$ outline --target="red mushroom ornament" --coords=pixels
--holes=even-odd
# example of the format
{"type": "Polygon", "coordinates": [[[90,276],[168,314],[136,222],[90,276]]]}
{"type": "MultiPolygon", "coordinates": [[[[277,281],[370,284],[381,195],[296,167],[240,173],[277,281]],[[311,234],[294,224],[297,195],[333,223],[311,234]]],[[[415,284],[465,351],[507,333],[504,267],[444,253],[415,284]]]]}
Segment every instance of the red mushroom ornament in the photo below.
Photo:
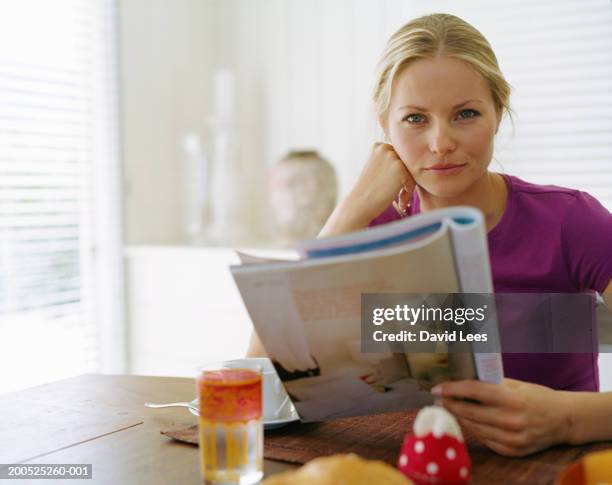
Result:
{"type": "Polygon", "coordinates": [[[413,425],[414,435],[406,435],[398,460],[398,469],[418,485],[464,485],[470,480],[471,463],[460,428],[455,418],[443,408],[438,406],[427,406],[420,410],[413,425]]]}

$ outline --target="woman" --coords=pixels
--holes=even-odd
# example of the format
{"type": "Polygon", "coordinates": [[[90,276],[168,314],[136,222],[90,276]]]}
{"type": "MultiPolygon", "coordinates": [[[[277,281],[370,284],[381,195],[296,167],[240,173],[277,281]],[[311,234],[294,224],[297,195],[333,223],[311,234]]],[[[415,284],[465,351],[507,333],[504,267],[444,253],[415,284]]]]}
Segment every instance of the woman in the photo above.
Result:
{"type": "MultiPolygon", "coordinates": [[[[325,238],[442,207],[465,204],[479,208],[485,215],[495,292],[567,292],[598,291],[612,308],[612,215],[592,197],[576,190],[531,184],[517,178],[488,171],[496,135],[503,115],[509,111],[510,87],[504,78],[489,43],[475,28],[453,15],[435,14],[415,19],[398,30],[389,40],[380,62],[373,99],[387,143],[377,143],[354,187],[329,218],[320,235],[325,238]]],[[[501,386],[477,381],[448,382],[436,387],[431,392],[442,398],[443,405],[457,416],[462,424],[493,450],[506,455],[524,455],[562,442],[575,444],[612,438],[612,393],[599,393],[597,356],[592,354],[504,354],[504,371],[508,377],[501,386]],[[477,399],[479,405],[453,398],[477,399]]]]}

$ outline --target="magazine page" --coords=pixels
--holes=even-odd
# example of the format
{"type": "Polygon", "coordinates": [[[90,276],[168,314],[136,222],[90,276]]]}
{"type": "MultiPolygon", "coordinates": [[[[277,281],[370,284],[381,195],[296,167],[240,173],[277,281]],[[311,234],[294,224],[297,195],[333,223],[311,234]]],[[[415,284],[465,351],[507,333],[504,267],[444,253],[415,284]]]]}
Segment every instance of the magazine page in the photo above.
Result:
{"type": "Polygon", "coordinates": [[[240,250],[235,250],[235,252],[238,257],[241,264],[259,264],[264,263],[285,262],[299,260],[298,254],[294,251],[283,250],[281,255],[275,253],[273,257],[266,253],[265,255],[261,254],[257,254],[240,250]]]}
{"type": "MultiPolygon", "coordinates": [[[[470,304],[470,294],[485,293],[494,293],[493,287],[484,219],[479,210],[470,220],[456,218],[450,223],[456,265],[462,293],[464,293],[464,302],[467,307],[473,307],[477,304],[470,304]]],[[[480,352],[482,345],[478,342],[472,343],[478,379],[499,384],[503,379],[503,369],[501,353],[480,352]]],[[[501,349],[496,308],[489,308],[491,317],[487,322],[487,326],[483,329],[488,335],[487,349],[491,346],[501,349]]],[[[491,297],[489,305],[495,306],[495,299],[491,297]]],[[[474,296],[474,301],[478,300],[478,296],[474,296]]]]}
{"type": "Polygon", "coordinates": [[[464,225],[482,223],[482,216],[479,210],[469,207],[460,206],[449,208],[440,209],[417,215],[387,224],[348,234],[326,238],[306,240],[297,243],[296,248],[301,258],[307,258],[330,257],[376,250],[414,242],[430,236],[441,229],[442,225],[445,221],[449,223],[455,221],[464,225]]]}
{"type": "Polygon", "coordinates": [[[448,354],[427,354],[423,357],[391,353],[361,353],[361,294],[366,293],[455,293],[461,291],[455,265],[449,224],[443,224],[436,233],[406,247],[398,247],[362,254],[285,263],[239,266],[232,267],[233,275],[261,341],[303,420],[316,421],[340,417],[385,412],[419,407],[432,402],[430,393],[420,388],[413,376],[429,366],[443,366],[448,364],[448,354]]]}

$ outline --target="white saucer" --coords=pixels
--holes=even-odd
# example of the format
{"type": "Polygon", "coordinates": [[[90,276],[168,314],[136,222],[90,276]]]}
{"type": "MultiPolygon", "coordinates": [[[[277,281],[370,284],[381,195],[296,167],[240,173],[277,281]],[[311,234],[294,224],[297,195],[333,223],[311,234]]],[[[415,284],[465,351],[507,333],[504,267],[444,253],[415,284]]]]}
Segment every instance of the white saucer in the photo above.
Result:
{"type": "MultiPolygon", "coordinates": [[[[288,408],[282,415],[279,419],[264,419],[264,429],[267,430],[279,428],[289,424],[293,422],[299,421],[299,417],[295,408],[291,402],[289,406],[285,406],[285,408],[288,408]]],[[[198,399],[196,398],[189,403],[197,407],[198,405],[198,399]]],[[[194,415],[197,416],[196,411],[189,407],[189,411],[194,415]]]]}

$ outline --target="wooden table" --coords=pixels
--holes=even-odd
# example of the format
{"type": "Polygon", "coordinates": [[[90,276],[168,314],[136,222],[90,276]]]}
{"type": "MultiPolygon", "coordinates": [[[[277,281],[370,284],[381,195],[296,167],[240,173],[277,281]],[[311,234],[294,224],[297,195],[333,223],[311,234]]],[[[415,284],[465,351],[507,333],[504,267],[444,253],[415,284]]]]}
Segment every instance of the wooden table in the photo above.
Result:
{"type": "MultiPolygon", "coordinates": [[[[68,463],[93,464],[93,480],[71,480],[65,483],[136,484],[200,484],[198,451],[196,447],[174,441],[160,434],[160,430],[179,429],[195,424],[196,420],[187,410],[179,408],[159,409],[148,409],[143,406],[144,402],[190,401],[196,393],[193,379],[181,378],[130,376],[85,375],[21,391],[0,396],[0,463],[49,464],[68,463]]],[[[516,459],[503,458],[491,452],[489,459],[481,456],[475,461],[473,484],[503,484],[509,467],[520,468],[520,481],[514,473],[513,483],[552,483],[560,468],[560,454],[577,458],[589,451],[611,447],[611,443],[577,447],[561,447],[526,458],[516,459]]],[[[292,465],[265,459],[265,473],[269,474],[295,467],[292,465]]],[[[11,481],[6,483],[25,483],[22,481],[11,481]]]]}
{"type": "MultiPolygon", "coordinates": [[[[144,484],[200,484],[198,449],[194,446],[177,442],[160,434],[160,430],[183,428],[197,423],[197,419],[184,408],[148,409],[143,406],[144,402],[158,402],[191,401],[196,395],[194,379],[135,376],[84,375],[0,396],[0,463],[49,464],[68,463],[93,464],[93,480],[70,480],[65,483],[129,485],[144,484]]],[[[265,459],[264,470],[268,475],[295,466],[265,459]]],[[[11,480],[12,485],[28,481],[11,480]]]]}

